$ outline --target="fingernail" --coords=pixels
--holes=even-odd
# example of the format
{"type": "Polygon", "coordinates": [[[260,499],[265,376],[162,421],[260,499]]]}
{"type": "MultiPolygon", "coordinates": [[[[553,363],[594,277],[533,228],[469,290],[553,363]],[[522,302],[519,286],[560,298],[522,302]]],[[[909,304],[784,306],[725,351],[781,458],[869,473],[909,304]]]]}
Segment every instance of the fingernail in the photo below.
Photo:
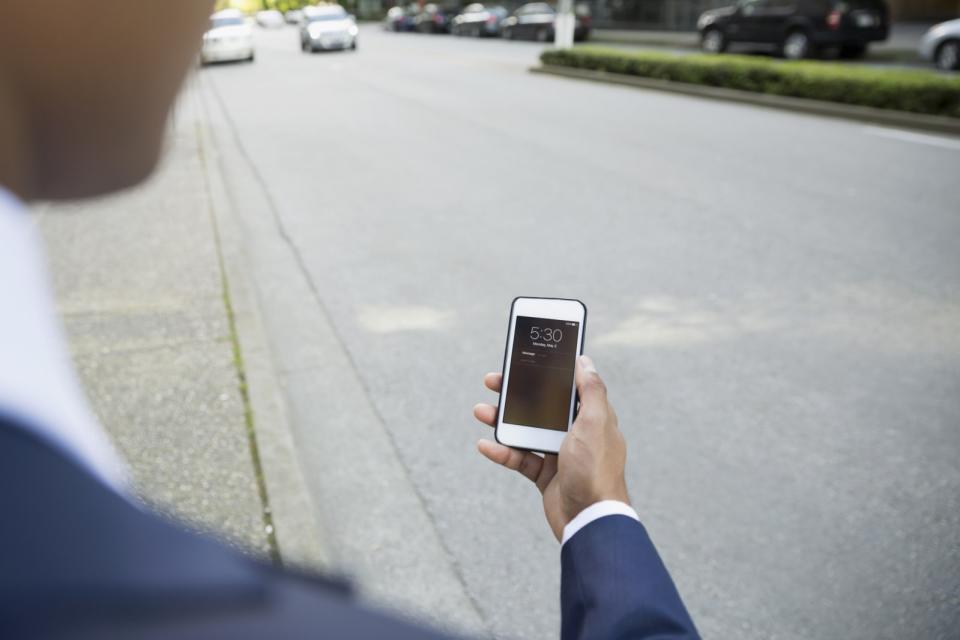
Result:
{"type": "Polygon", "coordinates": [[[581,355],[580,360],[581,365],[587,372],[598,373],[593,362],[592,359],[585,355],[581,355]]]}

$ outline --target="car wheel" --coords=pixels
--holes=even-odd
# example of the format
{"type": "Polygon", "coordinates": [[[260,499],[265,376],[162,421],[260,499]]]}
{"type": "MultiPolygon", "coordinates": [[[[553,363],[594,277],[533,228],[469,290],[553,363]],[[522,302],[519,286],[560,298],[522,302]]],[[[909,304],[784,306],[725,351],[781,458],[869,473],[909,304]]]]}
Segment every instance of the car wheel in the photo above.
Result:
{"type": "Polygon", "coordinates": [[[549,41],[549,30],[546,28],[542,28],[537,30],[535,38],[539,42],[545,42],[549,41]]]}
{"type": "Polygon", "coordinates": [[[807,58],[811,56],[813,47],[809,36],[805,31],[799,30],[794,30],[788,34],[782,46],[783,56],[790,60],[799,60],[807,58]]]}
{"type": "Polygon", "coordinates": [[[727,48],[727,42],[724,33],[718,28],[712,28],[705,31],[701,38],[701,49],[707,53],[718,54],[725,52],[727,48]]]}
{"type": "Polygon", "coordinates": [[[941,44],[938,48],[935,56],[935,60],[937,68],[944,71],[954,71],[960,69],[960,40],[951,40],[941,44]]]}
{"type": "Polygon", "coordinates": [[[253,52],[251,52],[249,56],[246,60],[246,61],[251,63],[254,62],[255,58],[255,53],[253,52]]]}
{"type": "Polygon", "coordinates": [[[358,43],[356,39],[354,39],[351,44],[351,45],[350,49],[356,51],[358,47],[358,43]]]}

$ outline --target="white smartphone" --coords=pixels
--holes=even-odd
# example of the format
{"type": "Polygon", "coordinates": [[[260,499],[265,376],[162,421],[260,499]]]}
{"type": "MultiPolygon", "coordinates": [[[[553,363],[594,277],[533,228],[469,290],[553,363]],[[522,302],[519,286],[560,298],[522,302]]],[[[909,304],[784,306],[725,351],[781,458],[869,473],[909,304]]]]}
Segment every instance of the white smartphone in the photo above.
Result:
{"type": "Polygon", "coordinates": [[[583,352],[586,306],[578,300],[519,297],[512,302],[504,360],[502,384],[495,435],[496,440],[502,444],[520,449],[556,454],[574,419],[578,401],[574,377],[576,358],[583,352]]]}

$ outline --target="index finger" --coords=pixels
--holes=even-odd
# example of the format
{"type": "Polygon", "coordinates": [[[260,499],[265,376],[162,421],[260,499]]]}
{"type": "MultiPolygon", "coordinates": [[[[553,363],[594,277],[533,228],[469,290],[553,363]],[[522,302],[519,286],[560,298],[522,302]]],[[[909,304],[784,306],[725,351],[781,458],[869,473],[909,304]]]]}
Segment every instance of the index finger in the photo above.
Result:
{"type": "Polygon", "coordinates": [[[502,373],[492,372],[486,374],[484,377],[484,384],[489,390],[500,393],[502,385],[502,373]]]}

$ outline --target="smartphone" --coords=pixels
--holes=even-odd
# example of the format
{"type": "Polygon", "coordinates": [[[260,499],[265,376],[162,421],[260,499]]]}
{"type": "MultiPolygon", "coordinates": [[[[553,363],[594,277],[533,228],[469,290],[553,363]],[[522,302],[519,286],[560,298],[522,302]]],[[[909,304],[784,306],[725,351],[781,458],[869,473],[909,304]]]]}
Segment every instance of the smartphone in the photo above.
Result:
{"type": "Polygon", "coordinates": [[[516,448],[547,453],[557,453],[574,419],[578,401],[574,377],[576,358],[583,352],[586,306],[578,300],[546,298],[518,297],[512,303],[504,358],[503,375],[495,437],[499,443],[516,448]]]}

